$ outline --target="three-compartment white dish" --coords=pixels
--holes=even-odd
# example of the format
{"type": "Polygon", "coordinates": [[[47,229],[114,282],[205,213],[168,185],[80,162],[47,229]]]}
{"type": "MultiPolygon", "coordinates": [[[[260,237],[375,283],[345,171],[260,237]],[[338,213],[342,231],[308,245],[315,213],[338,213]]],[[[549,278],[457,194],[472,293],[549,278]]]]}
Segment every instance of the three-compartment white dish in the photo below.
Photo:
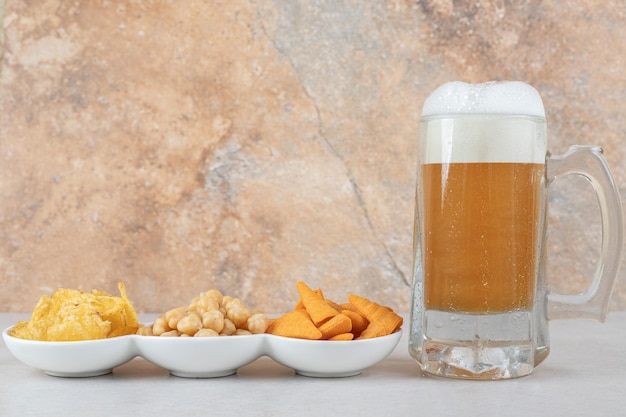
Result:
{"type": "Polygon", "coordinates": [[[387,336],[369,339],[346,341],[307,340],[264,334],[212,337],[193,337],[189,338],[130,335],[98,340],[59,342],[25,340],[11,336],[9,327],[3,331],[3,339],[8,349],[18,360],[31,367],[42,370],[49,375],[63,377],[88,377],[104,375],[134,358],[140,356],[158,366],[167,369],[172,375],[190,378],[212,378],[235,374],[237,369],[250,363],[263,356],[268,356],[278,363],[295,370],[298,374],[314,377],[344,377],[356,375],[386,358],[396,347],[401,337],[401,330],[387,336]]]}

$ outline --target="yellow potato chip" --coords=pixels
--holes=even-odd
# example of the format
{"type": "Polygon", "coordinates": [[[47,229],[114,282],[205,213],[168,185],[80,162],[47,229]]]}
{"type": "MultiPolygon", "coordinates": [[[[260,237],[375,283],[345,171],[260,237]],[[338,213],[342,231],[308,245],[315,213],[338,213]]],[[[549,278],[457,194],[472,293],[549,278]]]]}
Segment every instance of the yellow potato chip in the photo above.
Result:
{"type": "Polygon", "coordinates": [[[98,305],[97,308],[103,320],[111,322],[111,330],[107,337],[112,337],[135,333],[139,325],[137,315],[129,300],[123,283],[119,282],[118,287],[122,297],[114,297],[105,293],[96,297],[98,305]]]}
{"type": "Polygon", "coordinates": [[[106,338],[111,330],[111,322],[105,321],[101,318],[95,306],[89,303],[62,305],[57,314],[58,319],[53,322],[46,330],[46,336],[45,340],[54,341],[70,341],[100,339],[106,338]]]}
{"type": "Polygon", "coordinates": [[[10,331],[13,336],[25,339],[47,341],[70,341],[100,339],[135,333],[138,327],[137,315],[128,298],[123,284],[119,282],[118,286],[122,297],[116,297],[101,291],[93,291],[89,293],[71,289],[60,289],[54,292],[50,297],[42,296],[35,308],[28,322],[20,322],[10,331]]]}

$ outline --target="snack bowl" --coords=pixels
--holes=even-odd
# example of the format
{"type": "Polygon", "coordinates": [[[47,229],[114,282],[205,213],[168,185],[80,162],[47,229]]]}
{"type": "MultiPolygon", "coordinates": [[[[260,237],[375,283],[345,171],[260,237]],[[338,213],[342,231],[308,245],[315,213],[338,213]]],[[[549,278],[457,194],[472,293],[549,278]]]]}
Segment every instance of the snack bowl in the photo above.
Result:
{"type": "Polygon", "coordinates": [[[401,337],[402,331],[400,330],[390,335],[369,339],[345,341],[308,340],[268,335],[266,351],[268,355],[277,362],[283,365],[294,369],[297,374],[312,377],[345,377],[358,375],[365,369],[374,365],[386,358],[396,347],[401,337]]]}
{"type": "Polygon", "coordinates": [[[20,361],[34,368],[43,370],[47,375],[62,377],[90,377],[104,375],[112,372],[113,368],[121,365],[133,359],[137,354],[132,338],[125,336],[105,339],[82,341],[70,341],[64,342],[27,340],[14,337],[9,334],[10,327],[3,331],[2,335],[5,343],[10,352],[20,361]]]}
{"type": "Polygon", "coordinates": [[[228,376],[236,373],[237,369],[252,362],[264,354],[264,345],[265,335],[260,334],[256,335],[225,336],[217,337],[170,337],[134,336],[140,356],[157,365],[168,370],[174,376],[190,378],[208,378],[228,376]]]}
{"type": "Polygon", "coordinates": [[[401,330],[387,336],[361,340],[343,341],[308,340],[265,334],[213,337],[164,337],[129,335],[96,340],[59,342],[26,340],[11,336],[8,328],[3,331],[3,339],[8,349],[18,360],[31,367],[42,370],[48,375],[62,377],[89,377],[109,374],[115,368],[139,356],[179,377],[192,378],[214,378],[235,374],[238,369],[266,355],[282,365],[292,368],[300,375],[315,377],[344,377],[358,375],[365,369],[383,360],[395,349],[401,337],[401,330]]]}

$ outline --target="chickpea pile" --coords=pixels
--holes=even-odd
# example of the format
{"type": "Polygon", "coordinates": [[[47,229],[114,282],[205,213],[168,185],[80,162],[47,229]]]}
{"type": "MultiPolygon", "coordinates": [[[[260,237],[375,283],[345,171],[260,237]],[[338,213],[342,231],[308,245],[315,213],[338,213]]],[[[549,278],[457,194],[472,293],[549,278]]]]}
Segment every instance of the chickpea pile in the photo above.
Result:
{"type": "Polygon", "coordinates": [[[140,326],[136,334],[148,336],[183,337],[201,337],[260,334],[265,332],[269,324],[269,319],[265,313],[249,309],[240,299],[222,295],[219,290],[209,290],[194,298],[188,306],[183,306],[172,309],[160,315],[151,326],[140,326]]]}

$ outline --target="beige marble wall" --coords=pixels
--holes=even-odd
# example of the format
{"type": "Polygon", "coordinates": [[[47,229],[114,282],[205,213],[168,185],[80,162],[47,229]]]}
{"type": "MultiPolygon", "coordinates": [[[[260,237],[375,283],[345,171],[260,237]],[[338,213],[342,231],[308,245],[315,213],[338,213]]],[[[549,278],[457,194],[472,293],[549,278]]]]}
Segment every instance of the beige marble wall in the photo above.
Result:
{"type": "MultiPolygon", "coordinates": [[[[61,287],[115,291],[116,280],[124,280],[139,311],[157,311],[187,302],[199,292],[214,287],[275,313],[291,307],[296,296],[295,281],[302,278],[335,299],[355,291],[406,312],[409,308],[417,126],[423,100],[438,84],[452,80],[518,79],[533,84],[542,94],[548,113],[551,149],[558,154],[574,143],[602,145],[622,193],[626,197],[626,120],[622,114],[626,95],[626,6],[622,0],[526,1],[377,0],[309,1],[234,0],[24,1],[6,0],[4,8],[0,135],[0,311],[30,311],[40,295],[61,287]]],[[[570,178],[557,181],[551,189],[550,240],[550,271],[552,286],[561,291],[580,292],[595,269],[600,236],[594,195],[585,180],[570,178]]],[[[612,302],[612,309],[626,309],[625,267],[612,302]]]]}

